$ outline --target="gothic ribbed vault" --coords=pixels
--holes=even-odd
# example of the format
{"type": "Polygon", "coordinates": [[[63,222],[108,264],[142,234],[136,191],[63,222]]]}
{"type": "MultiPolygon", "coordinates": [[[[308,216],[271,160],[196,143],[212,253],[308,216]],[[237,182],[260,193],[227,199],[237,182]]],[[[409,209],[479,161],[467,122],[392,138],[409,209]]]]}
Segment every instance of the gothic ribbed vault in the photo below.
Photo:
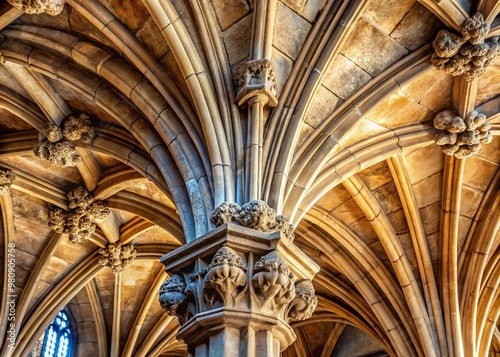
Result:
{"type": "Polygon", "coordinates": [[[311,319],[293,324],[298,340],[284,352],[284,356],[347,356],[348,341],[357,341],[360,354],[384,352],[391,356],[484,356],[500,354],[500,333],[497,323],[500,312],[500,63],[488,65],[484,73],[470,81],[434,68],[432,42],[443,28],[458,35],[465,21],[479,11],[490,28],[485,39],[491,44],[500,33],[500,2],[493,0],[266,0],[67,0],[60,14],[26,14],[5,1],[0,4],[0,169],[11,169],[16,176],[10,189],[0,197],[0,275],[2,279],[0,326],[1,356],[26,356],[57,313],[67,305],[74,321],[77,340],[74,356],[186,356],[185,345],[174,338],[179,327],[176,319],[163,313],[158,302],[158,290],[167,277],[159,260],[162,255],[212,230],[211,213],[223,202],[245,203],[256,198],[266,201],[295,226],[295,243],[321,267],[313,281],[319,303],[311,319]],[[474,109],[486,117],[493,139],[466,159],[445,155],[433,139],[435,114],[450,109],[463,118],[474,109]],[[238,81],[232,77],[249,59],[266,58],[274,70],[277,102],[261,106],[262,126],[255,128],[250,104],[237,105],[238,81]],[[85,188],[99,204],[95,231],[74,233],[82,242],[72,243],[66,233],[49,228],[49,212],[73,213],[67,194],[80,187],[85,188]],[[8,348],[8,248],[15,242],[16,348],[8,348]],[[100,250],[118,242],[132,244],[137,253],[120,273],[100,263],[100,250]],[[87,126],[77,138],[65,134],[69,116],[88,115],[87,126]],[[81,158],[75,166],[63,166],[48,160],[50,149],[81,158]],[[262,140],[253,142],[252,130],[262,133],[262,140]],[[65,136],[50,140],[59,127],[65,136]],[[268,5],[265,10],[254,11],[258,2],[268,5]]]}

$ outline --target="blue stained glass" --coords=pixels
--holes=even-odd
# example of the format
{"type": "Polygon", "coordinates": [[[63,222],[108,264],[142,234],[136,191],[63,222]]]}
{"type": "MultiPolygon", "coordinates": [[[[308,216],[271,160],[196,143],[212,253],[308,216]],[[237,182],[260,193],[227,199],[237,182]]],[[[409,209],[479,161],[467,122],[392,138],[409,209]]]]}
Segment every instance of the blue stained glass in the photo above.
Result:
{"type": "Polygon", "coordinates": [[[70,357],[71,332],[69,326],[69,320],[65,311],[61,311],[54,319],[49,327],[46,331],[42,349],[42,357],[70,357]]]}

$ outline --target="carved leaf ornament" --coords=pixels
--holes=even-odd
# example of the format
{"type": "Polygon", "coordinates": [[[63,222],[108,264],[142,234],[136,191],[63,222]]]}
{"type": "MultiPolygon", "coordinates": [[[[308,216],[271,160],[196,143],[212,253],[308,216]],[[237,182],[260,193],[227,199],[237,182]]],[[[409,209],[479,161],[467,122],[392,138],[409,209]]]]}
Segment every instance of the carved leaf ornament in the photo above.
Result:
{"type": "Polygon", "coordinates": [[[486,41],[485,38],[491,28],[485,23],[481,13],[477,13],[464,22],[460,35],[455,34],[447,30],[440,30],[433,43],[433,47],[435,51],[431,58],[432,63],[437,69],[455,76],[464,75],[466,81],[471,81],[485,72],[486,68],[494,62],[495,58],[500,51],[500,45],[498,36],[493,37],[486,41]]]}
{"type": "Polygon", "coordinates": [[[254,200],[241,206],[241,207],[235,203],[225,202],[216,209],[214,211],[211,218],[212,223],[217,227],[227,223],[235,223],[245,227],[264,232],[273,232],[280,231],[292,242],[294,238],[294,228],[285,216],[277,215],[275,210],[267,205],[264,201],[258,200],[254,200]]]}
{"type": "Polygon", "coordinates": [[[433,137],[436,144],[441,146],[443,153],[461,159],[466,158],[478,152],[481,148],[482,143],[486,144],[492,142],[492,135],[490,131],[491,124],[486,121],[486,116],[475,111],[471,112],[463,119],[450,110],[446,110],[437,114],[434,119],[433,125],[437,130],[433,137]]]}
{"type": "Polygon", "coordinates": [[[69,238],[72,243],[77,243],[84,239],[87,239],[95,232],[96,226],[95,222],[98,222],[104,219],[110,214],[110,210],[104,206],[103,201],[96,201],[92,195],[83,187],[79,187],[67,194],[70,211],[68,212],[56,207],[49,205],[48,224],[50,228],[59,233],[64,233],[69,234],[69,238]]]}
{"type": "Polygon", "coordinates": [[[7,193],[12,185],[16,177],[15,173],[10,169],[0,168],[0,196],[1,196],[7,193]]]}
{"type": "Polygon", "coordinates": [[[137,255],[137,252],[134,247],[130,244],[124,245],[120,242],[114,243],[109,243],[106,248],[102,248],[98,251],[101,256],[99,259],[99,264],[110,267],[114,273],[118,273],[122,271],[127,266],[131,264],[135,259],[137,255]]]}

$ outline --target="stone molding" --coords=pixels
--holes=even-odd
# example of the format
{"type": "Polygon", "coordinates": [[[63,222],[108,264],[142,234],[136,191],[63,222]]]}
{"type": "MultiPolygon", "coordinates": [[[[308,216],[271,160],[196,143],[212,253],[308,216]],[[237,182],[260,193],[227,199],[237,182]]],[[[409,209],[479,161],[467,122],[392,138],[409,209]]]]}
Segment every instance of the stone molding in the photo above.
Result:
{"type": "Polygon", "coordinates": [[[80,140],[85,143],[91,143],[94,133],[90,125],[90,121],[88,116],[81,113],[79,117],[70,116],[65,122],[62,130],[55,124],[45,123],[39,136],[38,141],[33,150],[35,155],[40,158],[48,160],[52,163],[64,167],[74,167],[81,161],[81,157],[76,151],[75,147],[69,142],[80,140]]]}
{"type": "Polygon", "coordinates": [[[236,223],[242,226],[263,232],[274,232],[281,231],[290,241],[294,241],[294,227],[289,222],[287,217],[281,215],[277,215],[275,210],[267,205],[264,201],[258,200],[254,200],[245,204],[241,207],[235,203],[225,202],[215,209],[211,218],[211,222],[217,227],[227,223],[236,223]]]}
{"type": "Polygon", "coordinates": [[[78,187],[77,189],[70,191],[67,195],[69,202],[69,212],[53,206],[49,204],[48,223],[50,228],[59,233],[69,234],[69,240],[73,243],[77,243],[84,239],[88,239],[95,231],[96,227],[95,223],[103,220],[110,214],[110,210],[104,206],[103,201],[96,201],[92,195],[83,187],[78,187]]]}
{"type": "Polygon", "coordinates": [[[237,86],[237,93],[236,102],[240,107],[246,104],[252,97],[262,97],[269,106],[273,107],[277,105],[277,99],[276,78],[270,61],[266,59],[258,59],[246,63],[235,72],[233,76],[237,86]]]}
{"type": "MultiPolygon", "coordinates": [[[[280,232],[266,233],[229,223],[214,230],[208,234],[165,255],[161,260],[171,277],[160,287],[159,298],[160,304],[167,314],[178,317],[181,327],[177,338],[185,341],[191,350],[195,350],[197,345],[213,340],[209,331],[246,331],[249,327],[257,335],[264,332],[272,334],[272,339],[281,351],[289,346],[296,338],[293,330],[288,323],[309,318],[318,304],[311,280],[319,267],[280,232]]],[[[243,332],[234,344],[247,343],[243,332]]]]}
{"type": "Polygon", "coordinates": [[[65,0],[7,0],[12,6],[19,9],[28,14],[38,14],[46,12],[51,15],[55,16],[61,13],[64,7],[65,0]]]}
{"type": "Polygon", "coordinates": [[[487,67],[493,63],[497,54],[500,52],[499,36],[492,37],[488,42],[484,40],[490,29],[489,25],[485,23],[481,13],[477,13],[465,21],[461,30],[461,35],[457,35],[447,30],[440,30],[433,42],[434,53],[430,60],[437,69],[455,76],[464,75],[466,81],[471,81],[483,74],[487,67]]]}
{"type": "Polygon", "coordinates": [[[436,144],[441,146],[442,151],[447,155],[461,159],[466,158],[478,152],[481,148],[482,143],[486,144],[492,142],[492,135],[490,131],[491,124],[486,121],[486,116],[475,111],[471,112],[463,119],[451,110],[447,110],[437,114],[434,119],[433,125],[437,130],[433,137],[436,144]]]}
{"type": "Polygon", "coordinates": [[[109,243],[106,248],[100,248],[98,253],[102,256],[99,259],[99,264],[110,267],[114,273],[120,273],[124,268],[132,263],[135,259],[137,255],[137,252],[132,244],[128,244],[124,245],[120,242],[114,243],[109,243]]]}
{"type": "Polygon", "coordinates": [[[1,196],[7,193],[12,185],[16,177],[15,173],[10,169],[2,168],[0,166],[0,196],[1,196]]]}

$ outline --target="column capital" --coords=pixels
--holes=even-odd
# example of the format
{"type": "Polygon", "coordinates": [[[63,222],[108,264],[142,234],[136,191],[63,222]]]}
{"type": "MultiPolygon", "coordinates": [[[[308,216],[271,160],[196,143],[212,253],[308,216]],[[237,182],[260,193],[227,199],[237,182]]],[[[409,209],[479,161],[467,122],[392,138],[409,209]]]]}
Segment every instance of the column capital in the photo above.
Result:
{"type": "Polygon", "coordinates": [[[276,106],[278,102],[276,96],[276,80],[272,64],[268,59],[259,59],[247,62],[235,72],[233,76],[238,88],[238,93],[236,99],[236,103],[241,107],[249,102],[252,98],[257,97],[259,101],[272,107],[276,106]]]}
{"type": "Polygon", "coordinates": [[[218,349],[233,352],[235,348],[243,355],[257,347],[253,344],[269,344],[265,351],[273,351],[272,356],[287,348],[297,338],[288,322],[310,318],[318,302],[311,281],[315,274],[319,271],[319,267],[289,239],[281,231],[271,232],[263,232],[232,223],[224,223],[206,235],[163,256],[161,260],[171,277],[162,286],[160,293],[160,303],[166,312],[179,318],[181,325],[178,338],[185,341],[193,353],[202,346],[212,349],[214,343],[222,344],[218,349]],[[222,337],[228,334],[234,337],[227,340],[222,337]]]}

